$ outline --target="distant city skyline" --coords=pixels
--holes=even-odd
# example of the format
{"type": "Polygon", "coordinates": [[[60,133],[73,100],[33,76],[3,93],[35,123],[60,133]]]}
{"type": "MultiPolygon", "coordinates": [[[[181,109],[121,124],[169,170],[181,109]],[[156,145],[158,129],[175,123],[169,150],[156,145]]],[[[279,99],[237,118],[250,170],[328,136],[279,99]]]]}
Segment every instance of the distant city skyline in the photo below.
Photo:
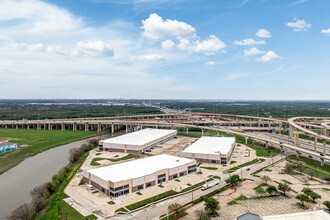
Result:
{"type": "Polygon", "coordinates": [[[330,100],[330,2],[326,0],[313,1],[309,0],[253,0],[212,1],[206,0],[77,0],[73,1],[61,0],[1,0],[0,5],[0,91],[2,99],[69,99],[73,98],[86,99],[110,98],[143,99],[205,99],[230,100],[330,100]]]}

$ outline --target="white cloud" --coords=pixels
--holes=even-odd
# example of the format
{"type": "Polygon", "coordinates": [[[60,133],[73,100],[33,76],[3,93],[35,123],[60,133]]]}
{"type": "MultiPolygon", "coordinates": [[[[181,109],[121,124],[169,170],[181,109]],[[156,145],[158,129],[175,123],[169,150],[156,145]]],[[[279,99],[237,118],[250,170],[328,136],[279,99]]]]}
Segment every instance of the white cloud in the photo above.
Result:
{"type": "Polygon", "coordinates": [[[295,21],[286,23],[287,26],[291,28],[296,32],[301,31],[307,31],[310,27],[311,29],[311,24],[309,23],[305,23],[307,22],[303,19],[299,20],[299,19],[294,18],[294,20],[295,21]]]}
{"type": "Polygon", "coordinates": [[[172,49],[175,45],[175,43],[171,40],[164,40],[166,41],[162,41],[161,44],[162,48],[166,50],[168,50],[172,49]]]}
{"type": "Polygon", "coordinates": [[[158,54],[148,54],[146,55],[133,56],[132,55],[131,60],[142,61],[155,61],[164,60],[164,57],[158,54]]]}
{"type": "Polygon", "coordinates": [[[172,20],[168,19],[164,21],[162,17],[161,17],[155,13],[152,13],[146,20],[142,20],[144,32],[143,35],[146,37],[154,39],[165,39],[174,37],[179,38],[194,38],[196,37],[195,32],[195,28],[194,28],[190,25],[184,22],[180,22],[176,20],[172,20]]]}
{"type": "Polygon", "coordinates": [[[235,80],[241,78],[246,77],[249,75],[246,73],[231,73],[227,75],[226,80],[235,80]]]}
{"type": "Polygon", "coordinates": [[[254,47],[248,50],[244,50],[244,54],[245,56],[249,56],[261,54],[266,53],[262,51],[257,48],[254,47]]]}
{"type": "Polygon", "coordinates": [[[330,35],[330,28],[328,29],[324,29],[320,32],[324,34],[330,35]]]}
{"type": "Polygon", "coordinates": [[[261,44],[265,44],[265,41],[264,40],[260,41],[256,41],[253,39],[246,39],[239,41],[236,40],[235,39],[234,44],[239,45],[245,46],[246,45],[252,45],[261,44]]]}
{"type": "Polygon", "coordinates": [[[213,61],[209,61],[205,64],[208,65],[215,65],[217,63],[213,61]]]}
{"type": "Polygon", "coordinates": [[[255,35],[262,38],[268,38],[272,36],[268,30],[264,29],[259,29],[256,33],[255,35]]]}
{"type": "Polygon", "coordinates": [[[33,31],[34,32],[54,31],[63,30],[70,30],[75,29],[81,26],[81,18],[78,18],[71,14],[66,10],[50,4],[43,2],[39,0],[0,0],[0,21],[17,21],[22,19],[24,20],[23,25],[20,26],[20,29],[33,31]]]}
{"type": "Polygon", "coordinates": [[[91,42],[86,42],[88,43],[82,42],[78,42],[75,48],[73,49],[72,54],[74,56],[83,56],[87,55],[92,56],[105,56],[110,57],[114,55],[114,49],[110,47],[111,46],[107,44],[102,41],[95,41],[91,42]]]}
{"type": "Polygon", "coordinates": [[[203,53],[207,55],[214,55],[218,52],[225,52],[226,44],[214,35],[210,35],[209,39],[203,40],[204,41],[194,40],[196,41],[191,41],[187,39],[181,39],[178,45],[177,44],[177,48],[181,50],[185,50],[189,52],[199,52],[203,53]]]}
{"type": "Polygon", "coordinates": [[[273,51],[268,51],[268,52],[259,58],[256,58],[256,61],[263,62],[267,62],[274,61],[278,60],[283,59],[282,57],[278,55],[273,51]]]}

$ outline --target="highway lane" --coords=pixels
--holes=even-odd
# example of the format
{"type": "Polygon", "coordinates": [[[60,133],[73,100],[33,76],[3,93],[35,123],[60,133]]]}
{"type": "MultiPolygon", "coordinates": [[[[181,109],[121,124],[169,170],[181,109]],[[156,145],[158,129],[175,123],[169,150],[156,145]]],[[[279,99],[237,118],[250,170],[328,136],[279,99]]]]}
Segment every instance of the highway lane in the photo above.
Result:
{"type": "MultiPolygon", "coordinates": [[[[254,134],[262,136],[268,138],[277,140],[283,142],[283,143],[294,144],[293,141],[290,140],[288,135],[278,134],[265,132],[261,132],[255,133],[254,131],[254,134]]],[[[300,138],[299,141],[299,147],[314,151],[314,141],[300,138]]],[[[321,153],[323,152],[323,144],[321,143],[317,143],[317,151],[321,153]]],[[[326,145],[327,150],[327,154],[329,154],[330,152],[330,145],[326,145]]],[[[252,133],[251,131],[250,133],[252,133]]]]}

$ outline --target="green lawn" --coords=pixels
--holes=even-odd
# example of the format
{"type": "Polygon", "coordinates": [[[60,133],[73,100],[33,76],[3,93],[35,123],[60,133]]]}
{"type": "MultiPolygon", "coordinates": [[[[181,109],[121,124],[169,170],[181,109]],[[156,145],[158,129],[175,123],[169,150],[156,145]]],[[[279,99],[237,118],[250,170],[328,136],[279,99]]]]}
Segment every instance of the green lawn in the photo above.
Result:
{"type": "Polygon", "coordinates": [[[290,158],[288,159],[291,159],[299,162],[303,162],[310,166],[314,167],[326,172],[330,173],[330,165],[328,164],[324,164],[324,166],[321,166],[321,162],[307,157],[301,156],[298,157],[300,158],[296,158],[296,156],[292,155],[288,157],[290,158]]]}
{"type": "Polygon", "coordinates": [[[247,146],[255,150],[256,150],[256,152],[257,156],[264,157],[276,156],[277,155],[281,152],[275,149],[262,147],[250,144],[247,144],[247,146]]]}
{"type": "Polygon", "coordinates": [[[254,159],[254,160],[248,162],[235,167],[231,168],[227,170],[223,171],[223,173],[230,173],[234,172],[239,169],[243,167],[248,166],[252,164],[257,163],[261,160],[258,159],[254,159]]]}
{"type": "Polygon", "coordinates": [[[116,162],[124,160],[126,160],[134,158],[139,157],[138,155],[130,154],[129,154],[125,156],[120,158],[115,159],[103,158],[99,157],[93,158],[93,159],[90,164],[91,165],[96,166],[101,165],[96,161],[104,160],[108,160],[112,162],[116,162]]]}
{"type": "Polygon", "coordinates": [[[168,190],[170,191],[167,191],[158,195],[154,196],[144,200],[134,203],[130,205],[126,206],[127,209],[132,210],[136,209],[147,204],[158,200],[169,196],[175,194],[176,192],[172,190],[168,190]]]}
{"type": "Polygon", "coordinates": [[[284,182],[288,184],[292,184],[292,183],[286,180],[281,180],[284,182]]]}
{"type": "Polygon", "coordinates": [[[200,167],[205,169],[212,170],[217,170],[219,168],[213,167],[202,167],[204,166],[200,167]]]}
{"type": "Polygon", "coordinates": [[[18,164],[26,158],[37,154],[48,149],[61,145],[80,140],[89,136],[96,134],[98,132],[91,131],[87,132],[83,131],[59,130],[41,130],[29,129],[31,130],[23,129],[0,129],[0,139],[7,139],[12,142],[27,145],[27,147],[24,147],[14,150],[0,153],[0,174],[10,169],[18,164]]]}
{"type": "Polygon", "coordinates": [[[227,205],[231,205],[238,204],[235,200],[233,200],[229,202],[228,201],[227,205]]]}

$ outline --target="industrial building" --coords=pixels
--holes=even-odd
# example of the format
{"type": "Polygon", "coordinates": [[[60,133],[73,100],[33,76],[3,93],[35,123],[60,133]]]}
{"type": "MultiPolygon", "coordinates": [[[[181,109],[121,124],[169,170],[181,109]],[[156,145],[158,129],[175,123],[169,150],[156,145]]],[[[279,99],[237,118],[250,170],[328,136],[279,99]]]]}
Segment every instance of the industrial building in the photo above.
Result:
{"type": "Polygon", "coordinates": [[[147,128],[142,130],[141,130],[123,135],[117,137],[104,140],[99,142],[99,150],[112,151],[120,152],[137,153],[141,153],[150,148],[156,145],[167,141],[171,139],[177,135],[177,130],[155,129],[147,128]]]}
{"type": "Polygon", "coordinates": [[[227,164],[231,156],[236,145],[235,137],[201,137],[201,138],[182,151],[180,154],[181,157],[191,158],[196,160],[199,162],[210,163],[227,164]]]}
{"type": "Polygon", "coordinates": [[[145,158],[117,164],[99,168],[83,171],[83,177],[85,182],[92,185],[99,190],[112,197],[116,197],[148,188],[158,184],[182,177],[196,171],[196,162],[195,160],[164,154],[160,155],[145,158]]]}

